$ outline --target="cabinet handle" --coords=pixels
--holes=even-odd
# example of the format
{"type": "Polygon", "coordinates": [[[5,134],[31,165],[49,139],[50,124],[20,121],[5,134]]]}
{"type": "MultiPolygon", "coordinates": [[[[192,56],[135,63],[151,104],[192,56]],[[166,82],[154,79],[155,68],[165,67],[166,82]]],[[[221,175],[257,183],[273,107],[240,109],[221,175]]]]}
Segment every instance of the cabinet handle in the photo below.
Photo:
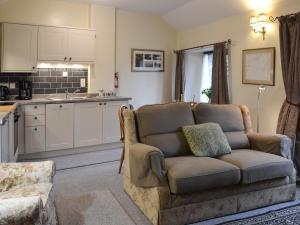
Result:
{"type": "Polygon", "coordinates": [[[63,108],[63,106],[61,105],[58,107],[63,108]]]}
{"type": "Polygon", "coordinates": [[[34,109],[37,109],[39,107],[35,106],[34,105],[34,109]]]}
{"type": "Polygon", "coordinates": [[[73,60],[72,59],[72,57],[69,57],[69,61],[73,60]]]}
{"type": "Polygon", "coordinates": [[[32,69],[35,69],[37,67],[33,66],[32,69]]]}
{"type": "Polygon", "coordinates": [[[65,57],[64,60],[65,62],[67,59],[67,57],[65,57]]]}
{"type": "Polygon", "coordinates": [[[107,103],[104,103],[104,105],[107,105],[107,103]]]}
{"type": "Polygon", "coordinates": [[[39,129],[35,128],[34,127],[34,131],[37,131],[39,129]]]}
{"type": "Polygon", "coordinates": [[[102,103],[99,103],[100,106],[102,106],[102,103]]]}
{"type": "Polygon", "coordinates": [[[33,118],[36,120],[39,118],[35,117],[33,118]]]}

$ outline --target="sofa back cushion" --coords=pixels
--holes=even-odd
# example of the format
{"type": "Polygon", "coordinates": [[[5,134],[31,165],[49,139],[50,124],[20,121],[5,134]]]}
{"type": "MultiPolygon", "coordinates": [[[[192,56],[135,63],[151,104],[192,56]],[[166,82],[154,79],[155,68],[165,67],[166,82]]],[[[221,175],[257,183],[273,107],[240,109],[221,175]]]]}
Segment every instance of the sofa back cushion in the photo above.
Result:
{"type": "Polygon", "coordinates": [[[238,149],[249,148],[249,142],[245,132],[244,122],[242,113],[240,107],[233,105],[228,105],[206,104],[197,104],[194,109],[194,115],[196,124],[209,123],[209,122],[218,123],[221,127],[223,131],[226,136],[231,148],[234,149],[238,149]]]}
{"type": "Polygon", "coordinates": [[[194,125],[195,123],[192,110],[189,104],[185,103],[172,103],[168,104],[152,105],[147,105],[142,107],[135,111],[138,131],[139,138],[142,143],[149,145],[154,146],[160,149],[163,153],[166,158],[170,157],[186,155],[190,155],[191,153],[187,142],[183,135],[181,128],[187,125],[194,125]]]}

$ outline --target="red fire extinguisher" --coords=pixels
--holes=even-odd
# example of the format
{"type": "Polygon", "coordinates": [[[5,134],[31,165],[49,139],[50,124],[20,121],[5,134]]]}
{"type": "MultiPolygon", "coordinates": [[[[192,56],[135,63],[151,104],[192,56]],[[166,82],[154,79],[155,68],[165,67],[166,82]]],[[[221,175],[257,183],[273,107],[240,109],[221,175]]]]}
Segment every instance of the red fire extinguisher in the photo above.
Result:
{"type": "Polygon", "coordinates": [[[119,88],[119,74],[117,71],[114,75],[114,88],[117,89],[119,88]]]}

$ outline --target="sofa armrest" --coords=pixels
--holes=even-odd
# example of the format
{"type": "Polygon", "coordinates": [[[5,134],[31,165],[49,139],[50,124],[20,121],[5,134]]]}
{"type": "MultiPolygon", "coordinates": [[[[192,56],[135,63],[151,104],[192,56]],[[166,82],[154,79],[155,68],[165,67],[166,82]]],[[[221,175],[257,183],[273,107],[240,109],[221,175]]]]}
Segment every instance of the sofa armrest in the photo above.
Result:
{"type": "Polygon", "coordinates": [[[46,161],[42,162],[22,163],[0,163],[0,192],[8,191],[11,188],[16,186],[40,183],[53,183],[53,178],[55,174],[55,166],[54,162],[50,161],[46,161]]]}
{"type": "Polygon", "coordinates": [[[253,133],[248,133],[250,134],[247,134],[250,144],[250,148],[254,150],[256,150],[281,156],[288,159],[291,159],[291,153],[292,143],[291,139],[284,135],[280,135],[278,134],[274,135],[270,135],[253,133]]]}
{"type": "Polygon", "coordinates": [[[42,225],[42,220],[41,216],[42,208],[42,203],[41,199],[37,196],[36,197],[32,197],[12,198],[8,199],[0,200],[0,224],[3,225],[8,225],[12,224],[17,225],[22,225],[26,224],[31,225],[42,225]]]}
{"type": "Polygon", "coordinates": [[[166,184],[166,178],[165,165],[164,156],[162,152],[158,148],[140,143],[136,143],[129,146],[130,173],[131,182],[135,185],[139,187],[152,187],[164,185],[166,184]]]}

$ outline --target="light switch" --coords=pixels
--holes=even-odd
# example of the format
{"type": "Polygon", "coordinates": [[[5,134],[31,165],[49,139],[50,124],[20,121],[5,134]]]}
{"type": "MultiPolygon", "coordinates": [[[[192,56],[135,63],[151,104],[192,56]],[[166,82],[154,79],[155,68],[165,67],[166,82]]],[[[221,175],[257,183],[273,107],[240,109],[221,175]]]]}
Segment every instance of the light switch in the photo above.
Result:
{"type": "Polygon", "coordinates": [[[16,88],[16,84],[14,83],[10,83],[9,86],[10,89],[15,89],[16,88]]]}
{"type": "Polygon", "coordinates": [[[62,74],[63,77],[68,77],[68,72],[66,71],[65,70],[62,74]]]}
{"type": "Polygon", "coordinates": [[[85,78],[81,78],[80,81],[80,87],[86,87],[86,79],[85,78]]]}

